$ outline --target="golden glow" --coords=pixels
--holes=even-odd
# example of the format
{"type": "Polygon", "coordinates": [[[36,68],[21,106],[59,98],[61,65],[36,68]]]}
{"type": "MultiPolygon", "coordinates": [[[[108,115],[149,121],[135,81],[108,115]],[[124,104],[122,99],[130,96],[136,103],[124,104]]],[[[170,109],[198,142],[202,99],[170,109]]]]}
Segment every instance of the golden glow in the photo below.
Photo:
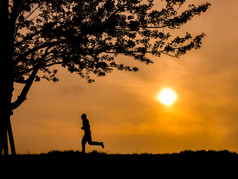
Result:
{"type": "MultiPolygon", "coordinates": [[[[183,36],[187,31],[195,35],[203,32],[208,35],[202,41],[202,48],[197,51],[192,50],[177,59],[164,55],[160,57],[148,55],[147,57],[154,61],[154,65],[146,65],[134,60],[129,56],[119,55],[115,58],[115,62],[139,67],[140,71],[136,73],[121,72],[115,69],[112,73],[100,78],[95,75],[91,76],[97,82],[89,84],[76,73],[69,73],[67,68],[55,67],[58,71],[59,82],[55,83],[42,80],[38,83],[33,83],[26,100],[19,108],[15,110],[11,120],[17,153],[21,154],[30,153],[46,153],[52,150],[81,150],[81,141],[83,136],[81,114],[86,113],[90,122],[92,133],[92,139],[105,142],[105,148],[86,145],[86,153],[95,150],[110,153],[119,153],[123,154],[134,153],[175,153],[185,150],[229,150],[238,153],[238,112],[237,108],[238,104],[238,69],[238,55],[237,46],[238,32],[237,14],[238,4],[237,0],[224,1],[223,0],[212,1],[212,7],[204,14],[191,20],[178,30],[171,32],[175,36],[183,36]],[[175,92],[177,98],[173,104],[166,105],[159,101],[159,95],[166,87],[175,92]],[[224,51],[228,52],[224,56],[224,51]]],[[[25,85],[14,83],[14,102],[25,85]]],[[[190,0],[186,3],[198,5],[202,1],[190,0]]],[[[160,8],[161,1],[157,0],[153,9],[160,8]]]]}
{"type": "Polygon", "coordinates": [[[158,100],[162,103],[166,105],[171,105],[176,99],[176,95],[172,90],[167,88],[167,89],[162,90],[159,94],[158,96],[158,100]]]}

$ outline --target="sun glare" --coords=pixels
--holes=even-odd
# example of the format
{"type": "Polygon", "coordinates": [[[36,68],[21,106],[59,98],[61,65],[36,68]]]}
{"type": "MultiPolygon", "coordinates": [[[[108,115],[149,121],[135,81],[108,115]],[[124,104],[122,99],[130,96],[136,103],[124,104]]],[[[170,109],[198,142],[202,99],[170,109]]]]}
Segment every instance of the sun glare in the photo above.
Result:
{"type": "Polygon", "coordinates": [[[171,105],[176,99],[176,94],[170,89],[165,89],[161,91],[158,96],[158,100],[162,103],[166,105],[171,105]]]}

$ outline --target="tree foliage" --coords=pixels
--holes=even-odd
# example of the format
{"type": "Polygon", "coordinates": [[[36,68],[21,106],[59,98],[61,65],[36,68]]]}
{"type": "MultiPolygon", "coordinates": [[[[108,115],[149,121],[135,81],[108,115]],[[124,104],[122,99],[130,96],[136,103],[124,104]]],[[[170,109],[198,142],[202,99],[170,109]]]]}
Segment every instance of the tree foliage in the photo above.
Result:
{"type": "Polygon", "coordinates": [[[198,5],[191,4],[185,8],[183,6],[186,0],[161,0],[159,7],[154,7],[153,0],[58,0],[14,0],[9,2],[9,27],[14,34],[14,50],[12,55],[13,63],[13,72],[14,82],[21,83],[27,83],[34,70],[36,72],[40,71],[43,73],[35,73],[34,78],[37,82],[42,78],[54,81],[58,81],[55,75],[58,71],[51,66],[58,64],[72,72],[76,73],[90,82],[95,81],[91,78],[92,74],[99,76],[104,76],[116,69],[126,71],[138,71],[138,68],[118,63],[115,59],[120,53],[146,64],[153,63],[147,54],[151,54],[158,57],[164,54],[176,57],[183,55],[192,49],[197,49],[201,47],[202,39],[206,34],[202,33],[194,36],[187,32],[183,37],[174,36],[170,34],[173,29],[178,29],[193,18],[194,16],[199,15],[207,10],[210,4],[206,3],[198,5]]]}
{"type": "Polygon", "coordinates": [[[121,54],[130,58],[146,64],[154,63],[149,57],[151,55],[159,57],[163,54],[176,57],[186,54],[189,50],[201,48],[202,38],[206,35],[203,33],[193,36],[188,32],[181,36],[172,35],[173,30],[180,28],[194,17],[203,13],[207,10],[210,4],[206,3],[198,5],[191,4],[187,6],[184,0],[158,0],[159,4],[155,6],[155,1],[151,0],[2,0],[0,4],[0,12],[3,22],[4,33],[7,38],[2,39],[2,44],[6,45],[2,54],[6,58],[4,67],[6,71],[6,79],[3,86],[4,90],[4,108],[0,124],[0,157],[3,153],[8,155],[8,137],[10,144],[12,154],[16,154],[10,119],[13,110],[19,107],[26,99],[27,94],[33,82],[38,81],[43,78],[55,82],[59,80],[56,77],[57,70],[56,65],[60,65],[88,80],[88,82],[94,82],[93,77],[98,76],[104,76],[115,69],[126,71],[138,71],[138,68],[119,63],[116,57],[121,54]],[[20,94],[16,100],[12,101],[15,83],[22,83],[24,86],[20,94]]]}

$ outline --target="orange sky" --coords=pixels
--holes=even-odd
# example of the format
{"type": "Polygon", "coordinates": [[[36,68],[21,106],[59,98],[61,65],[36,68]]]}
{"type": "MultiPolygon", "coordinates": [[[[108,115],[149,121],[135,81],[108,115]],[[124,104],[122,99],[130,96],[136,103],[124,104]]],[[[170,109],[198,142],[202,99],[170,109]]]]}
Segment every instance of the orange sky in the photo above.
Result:
{"type": "MultiPolygon", "coordinates": [[[[135,152],[164,153],[177,152],[187,149],[195,150],[206,149],[222,150],[226,149],[238,152],[238,52],[237,48],[238,38],[238,0],[209,0],[213,4],[206,13],[199,17],[195,18],[177,32],[181,34],[188,31],[194,34],[203,32],[207,35],[200,50],[194,50],[177,59],[166,56],[152,57],[155,63],[149,66],[134,62],[123,56],[119,56],[118,60],[139,66],[140,72],[125,72],[115,71],[105,77],[97,78],[95,83],[89,84],[78,76],[67,72],[64,68],[59,68],[59,82],[54,83],[43,80],[39,83],[34,83],[24,104],[15,111],[12,120],[13,129],[17,153],[36,153],[47,152],[51,150],[81,150],[81,139],[83,135],[81,128],[82,123],[80,117],[82,113],[86,113],[90,121],[93,140],[104,141],[105,148],[86,146],[86,151],[98,150],[110,153],[131,153],[135,152]],[[156,95],[165,87],[169,87],[176,92],[178,99],[172,106],[166,106],[156,101],[156,95]]],[[[21,85],[15,88],[16,94],[20,92],[21,85]]],[[[188,2],[197,2],[191,0],[188,2]]]]}

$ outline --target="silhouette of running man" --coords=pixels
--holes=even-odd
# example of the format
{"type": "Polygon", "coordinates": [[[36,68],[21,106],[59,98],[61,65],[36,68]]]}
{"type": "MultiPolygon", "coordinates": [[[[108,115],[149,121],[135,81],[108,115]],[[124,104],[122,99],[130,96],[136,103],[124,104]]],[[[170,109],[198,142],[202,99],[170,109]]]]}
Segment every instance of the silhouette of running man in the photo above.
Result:
{"type": "Polygon", "coordinates": [[[90,128],[89,121],[87,118],[86,114],[83,114],[82,113],[81,118],[83,122],[83,127],[80,128],[83,130],[84,130],[84,135],[82,139],[82,153],[85,153],[85,145],[87,141],[89,145],[100,145],[103,149],[104,147],[104,146],[103,142],[98,142],[92,141],[91,132],[90,128]]]}

